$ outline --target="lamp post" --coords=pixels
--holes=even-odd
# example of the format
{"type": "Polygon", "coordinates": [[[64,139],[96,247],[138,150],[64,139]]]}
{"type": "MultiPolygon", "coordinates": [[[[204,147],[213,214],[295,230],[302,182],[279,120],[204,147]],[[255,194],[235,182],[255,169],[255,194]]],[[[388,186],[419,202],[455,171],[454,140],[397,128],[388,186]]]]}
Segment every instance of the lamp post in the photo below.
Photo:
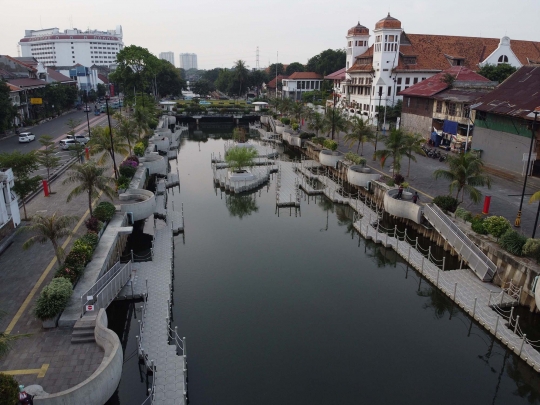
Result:
{"type": "Polygon", "coordinates": [[[377,81],[376,85],[379,89],[379,104],[377,114],[377,127],[375,140],[374,151],[373,160],[375,160],[375,154],[377,150],[378,136],[380,129],[380,110],[382,98],[383,88],[386,84],[382,78],[381,76],[377,81]]]}
{"type": "Polygon", "coordinates": [[[86,90],[85,99],[85,107],[87,119],[88,132],[88,136],[90,139],[91,135],[89,121],[89,116],[88,99],[88,90],[86,90]]]}
{"type": "MultiPolygon", "coordinates": [[[[531,141],[529,151],[524,180],[521,198],[520,205],[515,222],[515,227],[520,227],[521,221],[522,207],[526,188],[527,180],[529,173],[529,169],[532,151],[533,146],[535,139],[535,126],[538,114],[540,113],[540,107],[536,107],[534,111],[527,116],[534,114],[534,120],[532,124],[531,135],[531,141]]],[[[538,211],[537,214],[533,234],[536,229],[538,218],[538,211]]]]}
{"type": "Polygon", "coordinates": [[[118,179],[118,172],[116,164],[115,157],[113,139],[112,129],[111,125],[109,109],[108,101],[110,97],[107,94],[105,97],[106,106],[106,110],[108,119],[108,123],[110,132],[111,147],[111,151],[114,169],[115,179],[118,179]]]}

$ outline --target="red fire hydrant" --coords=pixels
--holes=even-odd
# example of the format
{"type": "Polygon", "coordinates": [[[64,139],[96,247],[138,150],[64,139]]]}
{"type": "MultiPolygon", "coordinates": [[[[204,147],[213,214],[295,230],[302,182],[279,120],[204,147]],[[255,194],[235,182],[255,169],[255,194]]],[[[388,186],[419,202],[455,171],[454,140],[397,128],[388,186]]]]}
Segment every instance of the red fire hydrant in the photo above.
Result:
{"type": "Polygon", "coordinates": [[[490,203],[491,201],[491,196],[485,196],[484,203],[484,205],[482,213],[486,215],[489,214],[490,203]]]}
{"type": "Polygon", "coordinates": [[[49,196],[49,189],[47,180],[42,180],[44,194],[46,198],[47,197],[49,196]]]}

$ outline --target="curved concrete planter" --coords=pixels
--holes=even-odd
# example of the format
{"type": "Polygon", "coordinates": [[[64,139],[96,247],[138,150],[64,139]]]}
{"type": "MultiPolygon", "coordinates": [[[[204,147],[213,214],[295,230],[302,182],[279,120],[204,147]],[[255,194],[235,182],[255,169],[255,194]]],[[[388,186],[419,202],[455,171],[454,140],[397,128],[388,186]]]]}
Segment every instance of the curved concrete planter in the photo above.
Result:
{"type": "Polygon", "coordinates": [[[268,124],[268,118],[270,117],[266,116],[261,116],[260,119],[261,123],[266,124],[268,124]]]}
{"type": "Polygon", "coordinates": [[[402,199],[405,200],[410,201],[412,200],[412,196],[413,196],[412,192],[404,191],[402,194],[402,199]]]}
{"type": "Polygon", "coordinates": [[[284,132],[282,138],[285,141],[291,145],[301,147],[302,142],[301,141],[300,137],[296,136],[291,133],[287,132],[284,132]]]}
{"type": "Polygon", "coordinates": [[[43,394],[34,398],[34,404],[39,405],[91,404],[105,404],[114,393],[118,386],[122,374],[123,358],[122,346],[118,337],[113,331],[107,328],[107,317],[104,309],[100,309],[97,316],[94,334],[97,345],[101,347],[104,351],[104,357],[99,367],[89,378],[77,385],[65,391],[53,394],[43,394]]]}
{"type": "Polygon", "coordinates": [[[285,127],[276,125],[275,129],[277,134],[283,134],[285,127]]]}
{"type": "Polygon", "coordinates": [[[167,175],[167,162],[164,157],[158,154],[150,154],[140,158],[140,162],[149,170],[150,175],[154,174],[167,175]]]}
{"type": "Polygon", "coordinates": [[[413,221],[418,224],[422,223],[421,222],[422,216],[422,208],[418,205],[408,201],[402,200],[398,200],[394,198],[398,194],[398,189],[393,189],[387,191],[384,196],[384,208],[388,213],[397,217],[409,219],[413,221]]]}
{"type": "Polygon", "coordinates": [[[367,173],[364,167],[359,165],[353,165],[348,168],[347,174],[347,178],[348,182],[354,185],[366,188],[369,181],[373,181],[377,180],[380,176],[379,174],[374,174],[370,173],[370,169],[367,173]]]}
{"type": "Polygon", "coordinates": [[[343,160],[343,156],[338,152],[331,152],[333,151],[326,149],[324,149],[320,151],[319,156],[319,160],[321,164],[325,166],[336,167],[338,161],[343,160]]]}
{"type": "Polygon", "coordinates": [[[145,189],[128,189],[125,193],[118,195],[121,202],[121,212],[131,212],[133,215],[133,220],[136,221],[144,219],[148,217],[155,212],[156,204],[155,194],[145,189]]]}
{"type": "Polygon", "coordinates": [[[156,146],[158,151],[164,152],[168,152],[169,150],[170,144],[170,140],[168,136],[164,135],[155,135],[149,139],[149,144],[152,144],[156,146]]]}

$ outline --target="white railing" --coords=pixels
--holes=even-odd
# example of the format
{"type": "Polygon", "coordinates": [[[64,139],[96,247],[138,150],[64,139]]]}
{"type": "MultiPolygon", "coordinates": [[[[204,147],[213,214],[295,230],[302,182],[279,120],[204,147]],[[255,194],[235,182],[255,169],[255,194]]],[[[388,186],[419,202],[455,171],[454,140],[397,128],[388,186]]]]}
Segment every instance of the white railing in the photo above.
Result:
{"type": "Polygon", "coordinates": [[[438,231],[453,247],[464,260],[468,263],[470,267],[482,281],[491,281],[497,270],[496,265],[440,210],[440,208],[431,203],[424,206],[424,215],[438,231]]]}
{"type": "Polygon", "coordinates": [[[85,294],[81,295],[82,309],[82,316],[85,314],[87,305],[95,305],[94,312],[102,308],[106,309],[125,285],[131,276],[132,270],[132,262],[130,261],[122,266],[119,262],[105,275],[85,294]],[[89,295],[93,299],[88,299],[89,295]],[[115,268],[117,266],[120,268],[115,268]]]}

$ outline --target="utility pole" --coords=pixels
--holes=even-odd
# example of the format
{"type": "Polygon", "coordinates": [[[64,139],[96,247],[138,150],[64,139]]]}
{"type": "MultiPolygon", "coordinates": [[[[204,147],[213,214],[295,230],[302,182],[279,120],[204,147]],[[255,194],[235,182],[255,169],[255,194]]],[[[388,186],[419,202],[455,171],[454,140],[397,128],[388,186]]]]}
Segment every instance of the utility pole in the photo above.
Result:
{"type": "Polygon", "coordinates": [[[115,177],[115,179],[118,179],[118,172],[116,163],[115,158],[112,129],[110,118],[109,107],[108,102],[109,98],[108,94],[107,96],[105,96],[106,105],[106,109],[108,118],[108,122],[110,133],[111,147],[111,151],[114,169],[115,177]]]}

